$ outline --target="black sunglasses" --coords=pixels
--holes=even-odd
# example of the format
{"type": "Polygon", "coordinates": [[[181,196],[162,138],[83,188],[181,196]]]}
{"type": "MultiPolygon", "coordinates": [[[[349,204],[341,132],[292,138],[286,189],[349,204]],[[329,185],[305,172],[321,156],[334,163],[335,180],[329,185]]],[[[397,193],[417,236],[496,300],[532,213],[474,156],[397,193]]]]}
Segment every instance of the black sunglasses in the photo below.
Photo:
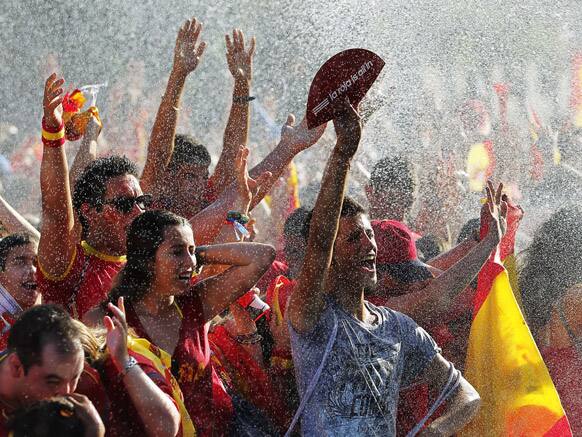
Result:
{"type": "Polygon", "coordinates": [[[102,204],[106,204],[111,205],[120,212],[126,214],[132,211],[134,205],[137,205],[140,209],[145,210],[150,207],[153,201],[152,195],[148,194],[146,194],[136,197],[120,197],[112,199],[107,201],[103,201],[102,204]]]}

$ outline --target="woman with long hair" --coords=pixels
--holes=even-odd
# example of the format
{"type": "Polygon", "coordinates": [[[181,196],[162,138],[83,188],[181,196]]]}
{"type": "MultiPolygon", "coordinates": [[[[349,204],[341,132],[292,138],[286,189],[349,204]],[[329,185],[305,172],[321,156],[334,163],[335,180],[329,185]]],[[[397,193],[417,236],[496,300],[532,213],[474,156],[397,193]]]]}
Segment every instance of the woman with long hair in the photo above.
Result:
{"type": "Polygon", "coordinates": [[[582,383],[579,378],[582,371],[582,307],[581,303],[582,291],[582,207],[570,206],[562,209],[552,215],[538,230],[525,254],[524,264],[521,270],[519,282],[524,310],[530,327],[557,389],[575,435],[582,434],[582,383]]]}
{"type": "MultiPolygon", "coordinates": [[[[123,296],[128,324],[138,335],[172,356],[172,370],[184,395],[184,403],[194,422],[198,435],[225,435],[235,430],[237,404],[230,391],[228,377],[211,352],[208,338],[209,322],[254,285],[270,266],[276,254],[272,246],[256,243],[233,243],[196,247],[191,226],[186,219],[165,211],[154,210],[145,212],[134,220],[127,233],[127,263],[117,276],[107,302],[115,302],[123,296]],[[201,281],[196,281],[195,273],[199,264],[216,264],[231,266],[223,272],[201,281]]],[[[101,307],[102,315],[105,308],[105,302],[101,307]]]]}

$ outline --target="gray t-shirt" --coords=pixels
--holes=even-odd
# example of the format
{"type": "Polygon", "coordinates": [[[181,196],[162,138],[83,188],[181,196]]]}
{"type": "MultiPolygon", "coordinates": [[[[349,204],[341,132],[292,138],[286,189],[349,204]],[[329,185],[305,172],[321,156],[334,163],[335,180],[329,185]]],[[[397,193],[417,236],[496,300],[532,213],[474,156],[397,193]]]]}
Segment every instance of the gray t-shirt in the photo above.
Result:
{"type": "Polygon", "coordinates": [[[302,434],[306,436],[392,436],[396,434],[395,421],[399,390],[411,384],[440,350],[428,333],[407,316],[398,312],[366,302],[367,309],[377,318],[373,324],[364,323],[345,312],[330,300],[314,330],[308,334],[299,334],[290,326],[292,350],[299,392],[302,398],[321,362],[336,319],[338,324],[337,336],[315,389],[302,415],[302,434]]]}

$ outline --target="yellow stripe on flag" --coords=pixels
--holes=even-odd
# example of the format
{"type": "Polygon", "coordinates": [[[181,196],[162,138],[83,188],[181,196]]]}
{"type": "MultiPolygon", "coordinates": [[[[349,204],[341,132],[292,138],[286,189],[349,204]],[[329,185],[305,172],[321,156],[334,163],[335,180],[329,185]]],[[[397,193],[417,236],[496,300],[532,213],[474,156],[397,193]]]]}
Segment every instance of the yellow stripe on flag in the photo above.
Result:
{"type": "MultiPolygon", "coordinates": [[[[557,392],[518,305],[511,288],[507,271],[491,260],[483,267],[493,272],[499,271],[490,284],[490,289],[478,310],[471,327],[465,374],[468,380],[478,391],[482,399],[482,405],[479,415],[460,435],[465,436],[572,436],[557,392]]],[[[480,275],[479,280],[487,280],[485,275],[480,275]]]]}

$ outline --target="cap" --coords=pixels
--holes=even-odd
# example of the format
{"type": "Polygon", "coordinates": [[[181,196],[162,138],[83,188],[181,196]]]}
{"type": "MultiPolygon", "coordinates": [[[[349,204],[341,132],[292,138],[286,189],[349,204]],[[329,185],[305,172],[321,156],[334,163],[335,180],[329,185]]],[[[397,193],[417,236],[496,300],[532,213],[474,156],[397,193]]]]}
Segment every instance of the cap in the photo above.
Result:
{"type": "Polygon", "coordinates": [[[405,283],[409,283],[431,279],[433,275],[429,268],[429,266],[419,260],[415,244],[415,240],[413,232],[403,223],[395,220],[373,220],[372,224],[378,249],[376,261],[377,269],[380,273],[386,272],[400,282],[405,283]]]}

